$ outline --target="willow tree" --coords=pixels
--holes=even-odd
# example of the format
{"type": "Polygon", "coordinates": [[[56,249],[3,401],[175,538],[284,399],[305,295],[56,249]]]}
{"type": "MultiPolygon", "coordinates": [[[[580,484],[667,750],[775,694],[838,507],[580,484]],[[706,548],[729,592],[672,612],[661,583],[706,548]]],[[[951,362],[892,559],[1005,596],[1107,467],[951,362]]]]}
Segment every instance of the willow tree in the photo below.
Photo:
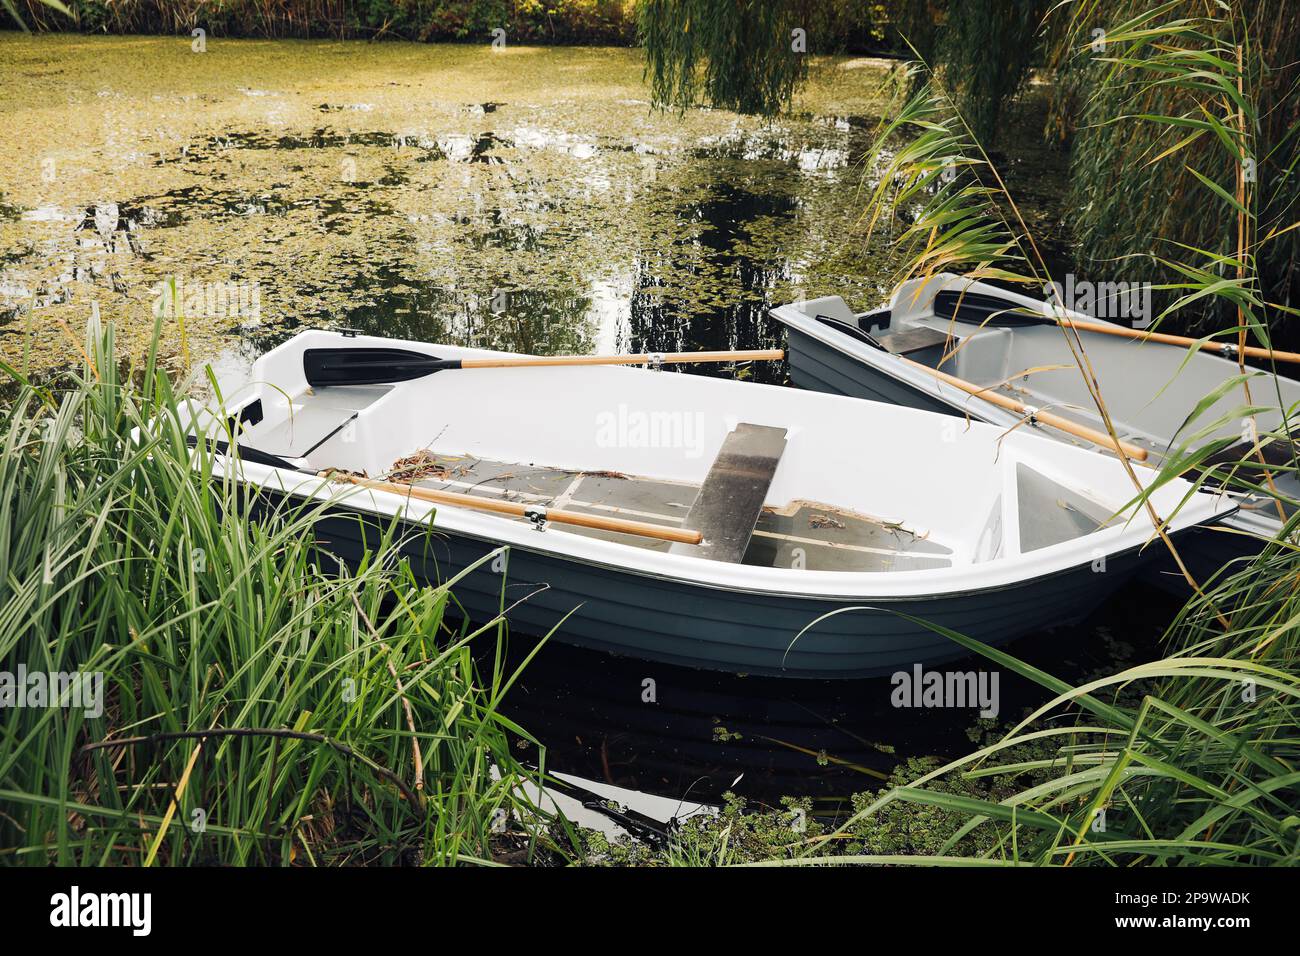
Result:
{"type": "Polygon", "coordinates": [[[698,105],[708,105],[744,113],[775,114],[790,104],[797,83],[807,74],[807,28],[813,17],[813,3],[785,0],[738,0],[724,4],[715,0],[643,0],[638,9],[638,31],[646,53],[646,73],[656,105],[685,109],[698,105]]]}
{"type": "Polygon", "coordinates": [[[836,0],[643,0],[639,7],[639,34],[647,56],[646,73],[656,105],[684,109],[701,105],[769,115],[787,108],[807,69],[807,52],[833,52],[848,35],[870,33],[876,41],[885,40],[901,52],[910,51],[942,69],[973,130],[985,141],[995,139],[1003,109],[1020,88],[1038,51],[1036,37],[1048,0],[886,0],[870,3],[836,0]]]}
{"type": "MultiPolygon", "coordinates": [[[[945,83],[952,92],[967,124],[981,141],[990,143],[996,140],[1005,108],[1021,89],[1039,52],[1038,36],[1047,7],[1045,0],[959,0],[948,4],[942,23],[932,33],[932,63],[942,70],[945,83]]],[[[908,25],[921,20],[931,5],[923,2],[923,9],[901,25],[905,31],[908,25]]],[[[905,3],[904,7],[915,7],[915,3],[905,3]]],[[[923,26],[918,23],[918,37],[923,26]]]]}

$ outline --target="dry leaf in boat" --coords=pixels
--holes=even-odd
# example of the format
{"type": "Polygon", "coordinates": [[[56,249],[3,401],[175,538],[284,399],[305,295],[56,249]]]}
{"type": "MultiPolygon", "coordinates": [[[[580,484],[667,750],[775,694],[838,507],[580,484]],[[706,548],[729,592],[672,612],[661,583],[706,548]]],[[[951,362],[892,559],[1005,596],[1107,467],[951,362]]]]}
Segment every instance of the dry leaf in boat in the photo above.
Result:
{"type": "Polygon", "coordinates": [[[845,523],[835,518],[828,515],[818,514],[814,514],[809,517],[809,527],[819,529],[831,528],[836,529],[844,529],[847,527],[845,523]]]}
{"type": "Polygon", "coordinates": [[[390,476],[408,482],[412,482],[427,478],[446,478],[449,470],[437,461],[434,455],[424,448],[411,455],[394,461],[390,476]]]}

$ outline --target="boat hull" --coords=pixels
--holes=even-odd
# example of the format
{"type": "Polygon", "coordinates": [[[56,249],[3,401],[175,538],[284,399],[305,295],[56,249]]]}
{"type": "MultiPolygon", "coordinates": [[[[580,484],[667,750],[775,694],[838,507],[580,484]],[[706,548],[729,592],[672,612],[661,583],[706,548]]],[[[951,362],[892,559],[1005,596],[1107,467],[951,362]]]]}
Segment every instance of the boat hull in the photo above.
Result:
{"type": "Polygon", "coordinates": [[[791,327],[788,334],[787,357],[791,382],[798,387],[815,391],[910,407],[950,415],[959,414],[959,410],[939,397],[917,389],[905,382],[877,370],[817,339],[791,327]]]}
{"type": "MultiPolygon", "coordinates": [[[[876,677],[965,657],[971,653],[921,621],[994,645],[1081,619],[1130,577],[1140,562],[1135,554],[1110,555],[1102,571],[1087,566],[1007,587],[927,598],[834,600],[756,593],[701,586],[587,564],[517,547],[486,561],[501,545],[459,534],[408,528],[401,550],[418,577],[436,586],[479,562],[480,566],[454,583],[451,594],[467,619],[480,626],[503,612],[512,629],[591,649],[676,665],[736,673],[817,679],[876,677]]],[[[318,535],[322,547],[350,565],[357,562],[380,541],[381,518],[348,511],[321,520],[318,535]]]]}

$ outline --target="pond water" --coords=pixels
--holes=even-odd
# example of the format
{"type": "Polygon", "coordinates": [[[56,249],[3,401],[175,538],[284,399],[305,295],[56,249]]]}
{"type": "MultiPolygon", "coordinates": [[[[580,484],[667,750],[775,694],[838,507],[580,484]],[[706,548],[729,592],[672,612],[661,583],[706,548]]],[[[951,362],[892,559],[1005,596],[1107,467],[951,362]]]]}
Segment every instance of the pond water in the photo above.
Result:
{"type": "MultiPolygon", "coordinates": [[[[765,311],[791,298],[838,293],[863,310],[886,298],[897,261],[888,246],[865,238],[860,216],[864,153],[890,96],[890,64],[863,58],[818,59],[791,115],[771,122],[708,109],[680,115],[650,109],[638,50],[211,40],[200,54],[185,39],[0,35],[0,58],[6,85],[0,112],[0,355],[40,375],[72,363],[91,307],[115,324],[125,353],[144,354],[160,296],[180,302],[163,319],[165,358],[178,370],[212,361],[222,375],[236,376],[263,350],[306,326],[351,327],[378,334],[535,353],[780,347],[783,338],[765,311]]],[[[890,710],[886,683],[797,684],[655,668],[658,700],[641,700],[647,665],[607,659],[556,645],[531,665],[510,707],[549,747],[548,766],[636,789],[709,800],[728,788],[771,801],[786,793],[833,797],[876,786],[901,755],[962,748],[973,714],[921,715],[890,710]]],[[[1057,222],[1063,157],[1035,147],[1032,109],[996,153],[1031,222],[1057,222]]],[[[1053,660],[1109,652],[1095,623],[1061,637],[1053,660]]],[[[759,381],[784,382],[784,366],[773,362],[745,372],[759,381]]],[[[697,374],[735,374],[702,365],[697,374]]]]}
{"type": "MultiPolygon", "coordinates": [[[[747,347],[777,344],[779,335],[764,313],[769,304],[835,289],[867,308],[887,294],[889,250],[869,247],[860,234],[857,196],[863,151],[886,100],[887,63],[860,59],[819,60],[792,116],[772,122],[704,109],[681,115],[651,111],[636,50],[261,41],[209,41],[205,53],[192,53],[189,38],[26,37],[0,37],[7,91],[0,109],[0,265],[0,349],[37,367],[54,367],[74,356],[65,328],[81,329],[93,303],[117,324],[125,349],[143,348],[161,291],[174,281],[184,315],[166,318],[167,350],[177,360],[243,362],[302,326],[347,326],[389,335],[541,353],[747,347]],[[233,290],[224,306],[211,290],[233,290]]],[[[780,367],[754,369],[760,379],[780,380],[780,367]]]]}
{"type": "MultiPolygon", "coordinates": [[[[154,306],[170,286],[184,306],[165,321],[165,348],[176,363],[242,363],[303,326],[345,326],[395,336],[540,353],[764,347],[780,340],[765,311],[773,303],[836,292],[864,310],[885,298],[896,262],[887,244],[867,242],[859,216],[863,153],[892,91],[890,63],[858,58],[818,58],[791,115],[772,122],[709,109],[680,114],[651,111],[637,50],[210,40],[204,53],[192,52],[189,38],[0,35],[0,62],[7,80],[0,121],[0,353],[38,370],[67,363],[92,304],[116,325],[124,349],[141,351],[152,330],[154,306]]],[[[1033,219],[1052,221],[1062,159],[1035,147],[1031,128],[1014,138],[1003,168],[1033,219]]],[[[784,370],[770,364],[751,370],[759,380],[780,381],[784,370]]]]}
{"type": "MultiPolygon", "coordinates": [[[[998,674],[998,713],[995,719],[982,720],[977,708],[898,708],[892,678],[820,681],[730,675],[617,658],[552,642],[528,663],[504,702],[504,710],[546,746],[545,766],[635,793],[657,794],[693,802],[715,803],[729,790],[759,805],[776,806],[784,796],[809,797],[815,811],[833,815],[844,811],[852,794],[879,789],[894,768],[910,757],[956,758],[975,749],[973,734],[1008,726],[1051,698],[1038,684],[976,658],[946,665],[946,669],[998,674]]],[[[1100,673],[1160,657],[1159,637],[1181,602],[1136,580],[1080,623],[1023,638],[1002,649],[1053,675],[1079,684],[1100,673]]],[[[511,637],[511,663],[520,662],[535,642],[522,635],[511,637]]],[[[536,762],[540,758],[533,744],[519,741],[519,757],[536,762]]]]}

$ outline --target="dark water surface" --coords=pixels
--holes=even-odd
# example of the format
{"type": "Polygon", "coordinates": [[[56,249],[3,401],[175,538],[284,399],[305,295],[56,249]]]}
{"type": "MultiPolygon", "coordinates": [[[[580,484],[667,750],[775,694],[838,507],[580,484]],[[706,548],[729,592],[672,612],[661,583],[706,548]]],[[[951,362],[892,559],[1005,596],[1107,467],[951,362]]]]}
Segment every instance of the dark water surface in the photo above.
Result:
{"type": "MultiPolygon", "coordinates": [[[[1011,724],[1052,697],[1040,686],[988,661],[971,657],[943,666],[945,670],[997,672],[999,713],[995,721],[981,721],[976,708],[898,708],[893,703],[894,683],[888,678],[835,681],[808,681],[707,672],[608,656],[552,642],[529,662],[503,709],[544,744],[545,766],[630,790],[701,802],[714,802],[729,790],[755,803],[777,807],[782,796],[812,797],[815,809],[842,810],[851,794],[879,788],[890,771],[909,757],[956,757],[973,750],[971,730],[1011,724]]],[[[1019,640],[1002,649],[1061,679],[1081,682],[1100,673],[1160,657],[1159,637],[1181,602],[1136,581],[1120,591],[1086,621],[1019,640]]],[[[511,655],[516,661],[533,648],[534,641],[516,635],[511,655]]],[[[538,762],[536,747],[521,741],[520,756],[538,762]]]]}

